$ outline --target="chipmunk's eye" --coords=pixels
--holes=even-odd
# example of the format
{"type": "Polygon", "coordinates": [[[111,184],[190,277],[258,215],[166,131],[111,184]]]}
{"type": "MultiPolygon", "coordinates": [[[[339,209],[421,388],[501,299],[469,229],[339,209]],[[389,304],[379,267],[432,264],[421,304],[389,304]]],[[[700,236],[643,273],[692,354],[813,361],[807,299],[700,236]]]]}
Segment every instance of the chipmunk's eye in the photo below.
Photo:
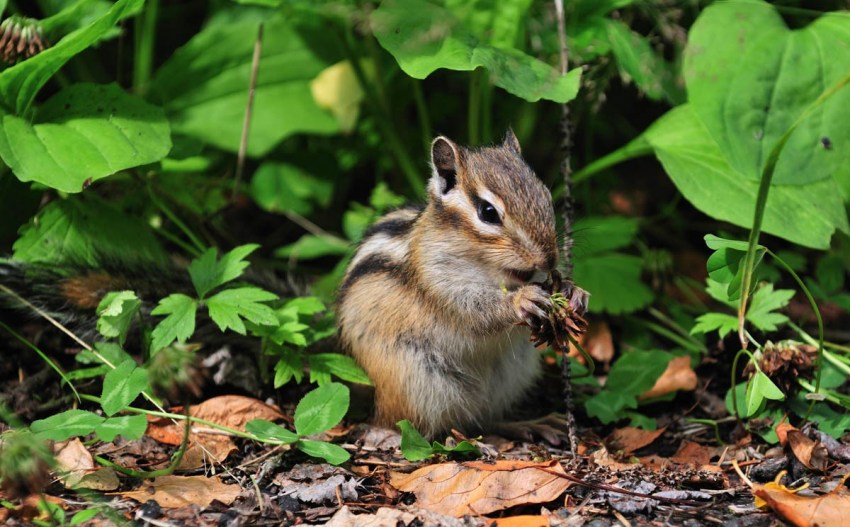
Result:
{"type": "Polygon", "coordinates": [[[479,219],[484,222],[497,225],[501,224],[501,219],[495,207],[487,201],[482,199],[478,199],[477,210],[479,219]]]}

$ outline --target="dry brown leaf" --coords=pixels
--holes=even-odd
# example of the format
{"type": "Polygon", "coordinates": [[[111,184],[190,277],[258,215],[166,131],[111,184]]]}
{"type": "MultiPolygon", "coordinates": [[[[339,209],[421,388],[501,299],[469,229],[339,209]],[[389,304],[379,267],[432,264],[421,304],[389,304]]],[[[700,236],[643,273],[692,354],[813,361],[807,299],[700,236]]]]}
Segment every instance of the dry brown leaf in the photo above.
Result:
{"type": "Polygon", "coordinates": [[[820,441],[814,441],[798,430],[789,430],[787,433],[787,442],[797,459],[805,466],[810,469],[822,472],[826,471],[828,463],[828,455],[826,447],[820,441]]]}
{"type": "Polygon", "coordinates": [[[641,400],[649,399],[662,396],[677,391],[691,391],[695,389],[697,385],[697,376],[690,364],[690,358],[686,356],[672,358],[664,372],[656,382],[654,386],[637,398],[641,400]]]}
{"type": "MultiPolygon", "coordinates": [[[[278,409],[257,399],[243,396],[229,395],[216,397],[189,408],[191,416],[242,431],[245,431],[245,424],[254,419],[276,420],[285,417],[278,409]]],[[[184,470],[202,467],[212,462],[223,462],[237,447],[231,438],[221,431],[206,427],[202,424],[194,423],[187,450],[177,469],[184,470]]],[[[169,418],[149,418],[147,435],[160,442],[179,446],[182,442],[184,430],[181,422],[175,423],[169,418]]],[[[176,408],[171,411],[177,413],[183,412],[182,408],[176,408]]]]}
{"type": "Polygon", "coordinates": [[[847,518],[850,511],[850,492],[842,485],[829,494],[815,497],[799,496],[781,485],[774,483],[769,483],[765,485],[757,485],[753,486],[753,492],[757,499],[757,504],[761,507],[767,505],[777,514],[790,523],[798,527],[842,527],[847,525],[847,518]],[[764,500],[762,504],[758,504],[758,499],[764,500]]]}
{"type": "Polygon", "coordinates": [[[516,461],[498,461],[494,462],[445,463],[423,467],[410,474],[392,473],[391,484],[399,490],[415,493],[418,506],[439,513],[458,517],[468,514],[485,514],[522,504],[543,503],[557,499],[571,484],[565,479],[545,471],[540,468],[561,474],[565,474],[562,466],[555,461],[543,463],[516,461]]]}
{"type": "MultiPolygon", "coordinates": [[[[594,319],[589,321],[587,331],[578,337],[578,341],[587,352],[594,360],[597,364],[607,364],[612,360],[614,353],[614,347],[612,334],[609,325],[603,320],[594,319]]],[[[574,345],[570,344],[569,349],[569,355],[575,357],[580,357],[580,353],[574,345]]],[[[578,359],[584,362],[583,358],[578,359]]]]}
{"type": "Polygon", "coordinates": [[[171,476],[156,477],[152,482],[145,482],[138,490],[116,493],[124,497],[143,503],[153,498],[162,508],[177,508],[192,505],[203,507],[209,506],[213,500],[217,500],[229,506],[241,492],[240,485],[230,485],[223,483],[220,477],[192,476],[171,476]]]}
{"type": "Polygon", "coordinates": [[[53,449],[61,482],[67,488],[82,488],[105,491],[115,490],[119,487],[120,483],[113,469],[108,467],[97,467],[91,454],[77,437],[67,441],[54,443],[53,449]]]}
{"type": "Polygon", "coordinates": [[[607,449],[603,447],[593,452],[590,457],[595,464],[606,467],[615,472],[630,471],[637,469],[641,467],[641,463],[624,463],[609,453],[607,449]]]}
{"type": "Polygon", "coordinates": [[[503,517],[505,518],[488,519],[486,525],[489,527],[549,527],[550,523],[548,517],[540,515],[518,515],[520,516],[503,517]]]}
{"type": "Polygon", "coordinates": [[[700,467],[709,464],[712,457],[716,455],[717,451],[717,447],[710,447],[689,441],[683,441],[679,449],[670,459],[673,463],[688,464],[695,467],[700,467]]]}
{"type": "Polygon", "coordinates": [[[792,430],[798,430],[797,428],[790,424],[786,422],[781,422],[776,425],[775,429],[779,442],[782,447],[785,447],[787,442],[787,433],[792,430]]]}
{"type": "Polygon", "coordinates": [[[663,434],[666,428],[661,428],[654,431],[650,431],[632,427],[623,427],[612,432],[605,441],[608,451],[629,454],[654,442],[657,438],[663,434]]]}

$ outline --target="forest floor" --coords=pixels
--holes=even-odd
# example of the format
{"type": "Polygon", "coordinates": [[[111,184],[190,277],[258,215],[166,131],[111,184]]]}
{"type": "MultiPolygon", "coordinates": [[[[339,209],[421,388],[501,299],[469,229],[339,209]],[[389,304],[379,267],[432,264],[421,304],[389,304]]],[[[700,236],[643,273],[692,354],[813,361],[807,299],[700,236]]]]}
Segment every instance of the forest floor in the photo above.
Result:
{"type": "MultiPolygon", "coordinates": [[[[128,523],[153,526],[192,525],[212,526],[321,524],[334,525],[388,525],[607,526],[611,525],[766,526],[786,521],[794,525],[844,525],[850,502],[844,478],[849,473],[850,447],[811,428],[778,427],[781,445],[771,446],[736,427],[731,417],[718,430],[737,441],[721,443],[713,427],[684,419],[697,406],[720,398],[699,388],[691,396],[658,405],[654,414],[660,426],[652,432],[630,427],[601,427],[579,414],[579,444],[575,457],[564,442],[556,446],[542,439],[520,441],[491,436],[471,439],[483,454],[475,459],[441,456],[418,462],[407,461],[401,453],[399,432],[366,425],[368,409],[354,407],[345,421],[319,438],[340,445],[352,455],[341,467],[323,463],[287,446],[264,445],[197,425],[189,433],[187,450],[174,474],[150,479],[125,476],[113,467],[149,471],[166,468],[184,437],[182,426],[172,419],[150,417],[145,437],[131,442],[118,437],[112,442],[70,440],[51,444],[58,463],[51,472],[32,476],[43,492],[29,493],[25,485],[0,491],[0,525],[49,525],[52,517],[94,526],[128,523]]],[[[193,416],[238,429],[256,417],[291,424],[295,405],[276,406],[245,395],[215,395],[190,408],[193,416]]],[[[49,372],[26,374],[9,360],[0,369],[0,397],[21,414],[38,412],[31,402],[59,397],[61,390],[49,372]]],[[[552,367],[537,399],[557,399],[557,374],[552,367]]],[[[354,399],[368,405],[368,393],[354,399]]],[[[466,437],[449,437],[448,445],[466,437]]]]}

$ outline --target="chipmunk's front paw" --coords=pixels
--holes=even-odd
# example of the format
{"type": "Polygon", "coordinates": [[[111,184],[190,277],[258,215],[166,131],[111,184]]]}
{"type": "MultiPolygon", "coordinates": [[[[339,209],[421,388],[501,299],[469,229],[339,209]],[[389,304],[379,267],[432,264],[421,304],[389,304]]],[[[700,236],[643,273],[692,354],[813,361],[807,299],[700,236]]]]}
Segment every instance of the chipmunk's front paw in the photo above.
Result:
{"type": "Polygon", "coordinates": [[[590,295],[587,291],[571,283],[565,285],[563,292],[568,299],[569,304],[575,314],[582,316],[586,313],[590,295]]]}
{"type": "Polygon", "coordinates": [[[539,286],[535,284],[522,286],[511,294],[511,303],[519,323],[523,323],[529,326],[534,327],[540,319],[544,319],[548,317],[548,313],[552,308],[552,303],[550,295],[539,286]]]}

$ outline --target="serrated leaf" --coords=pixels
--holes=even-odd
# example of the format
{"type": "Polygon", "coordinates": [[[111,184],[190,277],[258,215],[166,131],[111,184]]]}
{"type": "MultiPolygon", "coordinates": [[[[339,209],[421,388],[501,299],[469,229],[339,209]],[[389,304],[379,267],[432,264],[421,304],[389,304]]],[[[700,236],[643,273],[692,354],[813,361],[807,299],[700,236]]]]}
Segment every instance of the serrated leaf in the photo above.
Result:
{"type": "Polygon", "coordinates": [[[97,329],[105,338],[117,338],[120,345],[124,344],[128,332],[133,320],[141,306],[141,302],[134,292],[130,291],[109,292],[101,301],[97,309],[98,316],[97,329]]]}
{"type": "Polygon", "coordinates": [[[327,374],[323,381],[318,383],[321,385],[330,380],[330,375],[334,375],[340,379],[345,381],[368,385],[372,384],[367,374],[355,361],[352,357],[336,353],[318,353],[307,355],[312,380],[315,374],[327,374]]]}
{"type": "Polygon", "coordinates": [[[599,418],[605,424],[618,420],[624,416],[623,410],[637,407],[637,396],[652,387],[656,381],[665,370],[673,355],[660,351],[633,351],[625,354],[615,362],[611,369],[603,391],[587,400],[585,404],[588,415],[599,418]]]}
{"type": "Polygon", "coordinates": [[[246,244],[235,248],[223,255],[221,259],[217,259],[215,249],[211,248],[207,250],[199,257],[192,261],[188,268],[190,276],[200,298],[204,298],[210,291],[241,276],[250,263],[244,259],[260,246],[256,244],[246,244]]]}
{"type": "Polygon", "coordinates": [[[738,327],[738,319],[730,315],[719,313],[707,313],[698,317],[694,326],[691,330],[691,334],[706,334],[716,330],[718,331],[720,339],[724,339],[730,333],[737,331],[738,327]]]}
{"type": "Polygon", "coordinates": [[[431,445],[418,431],[409,420],[402,420],[395,423],[401,432],[401,443],[400,447],[403,455],[408,461],[418,461],[429,458],[435,453],[431,445]]]}
{"type": "Polygon", "coordinates": [[[324,459],[328,462],[334,465],[342,464],[350,458],[350,454],[344,449],[337,445],[321,441],[302,439],[296,443],[296,447],[303,452],[313,457],[324,459]]]}
{"type": "Polygon", "coordinates": [[[286,302],[283,307],[285,309],[294,308],[297,314],[311,316],[326,310],[327,309],[324,303],[316,297],[312,296],[294,298],[286,302]]]}
{"type": "Polygon", "coordinates": [[[750,305],[746,314],[746,319],[751,322],[759,329],[766,332],[776,330],[778,326],[787,322],[788,318],[783,314],[774,312],[777,310],[787,306],[790,300],[795,295],[795,290],[774,290],[772,284],[767,283],[756,290],[752,296],[750,305]]]}
{"type": "Polygon", "coordinates": [[[617,253],[603,253],[584,257],[577,251],[574,260],[574,273],[573,278],[577,284],[591,293],[590,302],[593,311],[602,311],[613,314],[632,312],[649,304],[653,298],[652,290],[641,281],[641,258],[634,256],[617,253]]]}
{"type": "Polygon", "coordinates": [[[297,433],[302,436],[314,435],[325,431],[335,426],[341,421],[348,409],[349,403],[349,391],[347,387],[338,383],[328,383],[313,390],[305,395],[297,405],[294,418],[297,433]]]}
{"type": "Polygon", "coordinates": [[[106,375],[104,379],[101,400],[101,405],[106,415],[111,416],[124,409],[138,397],[142,391],[149,389],[148,374],[146,370],[138,366],[134,360],[129,360],[120,364],[106,375]]]}
{"type": "Polygon", "coordinates": [[[30,427],[31,431],[40,439],[47,439],[57,441],[63,441],[72,437],[88,435],[94,431],[106,418],[85,410],[74,409],[56,414],[44,419],[34,421],[30,427]]]}
{"type": "Polygon", "coordinates": [[[183,343],[194,333],[197,304],[195,300],[185,295],[177,293],[168,296],[160,301],[156,308],[152,310],[151,315],[168,315],[165,319],[158,323],[152,333],[151,353],[154,353],[176,341],[183,343]]]}
{"type": "Polygon", "coordinates": [[[108,418],[102,423],[96,427],[94,431],[100,441],[111,442],[119,435],[128,440],[136,440],[141,438],[144,434],[147,428],[147,419],[145,415],[140,415],[121,416],[108,418]]]}
{"type": "Polygon", "coordinates": [[[231,329],[240,334],[246,334],[246,328],[242,319],[248,320],[254,324],[271,326],[276,325],[278,321],[272,308],[262,303],[278,299],[277,295],[255,287],[242,287],[223,290],[211,297],[206,302],[210,316],[222,332],[231,329]]]}
{"type": "Polygon", "coordinates": [[[254,435],[261,441],[277,444],[290,444],[295,443],[298,439],[298,435],[278,425],[267,420],[257,419],[249,421],[246,425],[246,431],[254,435]]]}
{"type": "Polygon", "coordinates": [[[404,72],[417,79],[423,79],[439,68],[461,71],[472,71],[479,67],[486,69],[492,82],[507,91],[530,102],[545,99],[563,103],[575,98],[579,86],[580,68],[573,69],[564,77],[557,69],[514,48],[492,46],[476,37],[451,11],[440,5],[424,0],[393,0],[382,2],[379,8],[371,13],[371,25],[378,42],[393,55],[404,72]]]}
{"type": "Polygon", "coordinates": [[[275,366],[274,387],[279,388],[294,378],[297,384],[303,380],[303,369],[304,367],[301,355],[291,350],[286,349],[279,355],[279,359],[275,366]]]}

